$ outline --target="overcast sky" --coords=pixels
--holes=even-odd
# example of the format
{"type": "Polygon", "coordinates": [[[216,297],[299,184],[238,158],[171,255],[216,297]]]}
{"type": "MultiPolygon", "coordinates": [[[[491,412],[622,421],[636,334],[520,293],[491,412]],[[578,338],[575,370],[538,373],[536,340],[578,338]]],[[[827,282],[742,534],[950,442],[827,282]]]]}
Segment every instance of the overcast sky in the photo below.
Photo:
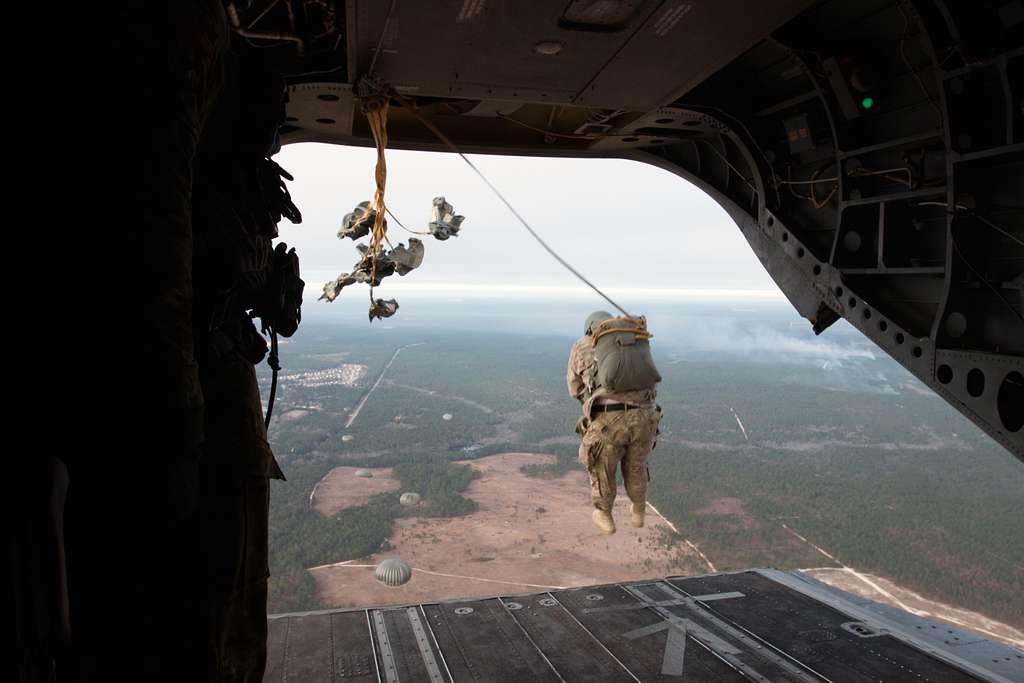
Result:
{"type": "MultiPolygon", "coordinates": [[[[552,247],[591,280],[635,305],[652,296],[661,299],[733,296],[742,289],[741,299],[778,299],[782,297],[733,222],[715,202],[686,181],[663,170],[633,161],[476,156],[470,157],[552,247]]],[[[388,150],[387,205],[409,229],[425,230],[431,215],[431,199],[442,194],[466,219],[459,237],[443,242],[423,236],[426,250],[423,266],[405,277],[391,276],[375,292],[379,297],[476,295],[581,296],[580,284],[539,246],[464,162],[452,154],[388,150]]],[[[335,235],[344,215],[373,194],[374,150],[305,143],[287,146],[275,159],[296,177],[288,186],[305,219],[298,227],[281,220],[281,239],[298,248],[309,301],[320,295],[323,283],[352,268],[358,257],[352,240],[339,241],[335,235]]],[[[366,287],[354,284],[338,298],[359,298],[358,309],[365,309],[366,287]]],[[[411,236],[389,221],[389,236],[394,244],[411,236]]]]}

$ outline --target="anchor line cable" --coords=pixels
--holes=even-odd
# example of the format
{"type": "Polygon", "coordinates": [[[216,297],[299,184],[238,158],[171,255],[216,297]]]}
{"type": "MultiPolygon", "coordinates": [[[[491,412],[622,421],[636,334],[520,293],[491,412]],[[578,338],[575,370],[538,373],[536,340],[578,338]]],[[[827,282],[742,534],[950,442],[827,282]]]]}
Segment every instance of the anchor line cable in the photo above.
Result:
{"type": "Polygon", "coordinates": [[[629,313],[571,265],[552,248],[544,240],[530,225],[497,188],[479,169],[449,138],[432,123],[422,116],[411,102],[392,90],[390,94],[404,104],[412,115],[454,153],[460,157],[506,207],[535,240],[560,264],[626,317],[633,317],[629,313]]]}

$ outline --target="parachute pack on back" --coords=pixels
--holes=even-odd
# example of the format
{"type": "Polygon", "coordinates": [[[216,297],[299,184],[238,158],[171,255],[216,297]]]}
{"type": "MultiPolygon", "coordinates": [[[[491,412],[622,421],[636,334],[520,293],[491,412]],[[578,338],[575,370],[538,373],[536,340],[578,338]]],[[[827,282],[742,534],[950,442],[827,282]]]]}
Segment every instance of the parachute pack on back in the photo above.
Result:
{"type": "Polygon", "coordinates": [[[645,318],[612,317],[595,324],[590,328],[595,351],[594,386],[601,387],[610,392],[617,393],[653,388],[661,379],[652,357],[649,340],[653,336],[647,331],[645,318]]]}

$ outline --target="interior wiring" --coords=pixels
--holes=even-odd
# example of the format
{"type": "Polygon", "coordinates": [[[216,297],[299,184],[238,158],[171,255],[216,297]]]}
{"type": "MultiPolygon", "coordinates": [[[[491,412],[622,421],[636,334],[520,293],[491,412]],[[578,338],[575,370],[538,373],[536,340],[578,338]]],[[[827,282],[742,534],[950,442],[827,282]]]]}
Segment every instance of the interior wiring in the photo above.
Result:
{"type": "Polygon", "coordinates": [[[934,100],[929,90],[928,90],[917,69],[909,60],[906,54],[905,47],[906,41],[909,36],[910,26],[910,19],[903,6],[902,2],[897,2],[896,6],[904,20],[904,29],[899,44],[899,53],[904,63],[911,72],[929,103],[934,109],[938,115],[940,127],[944,119],[942,110],[934,100]]]}
{"type": "Polygon", "coordinates": [[[950,234],[953,250],[968,269],[1000,299],[1023,323],[1024,321],[1024,315],[985,277],[980,273],[961,251],[954,236],[950,234]]]}
{"type": "Polygon", "coordinates": [[[707,146],[712,151],[750,187],[750,189],[757,193],[757,189],[753,182],[733,164],[729,160],[724,154],[713,145],[710,141],[698,138],[694,138],[694,142],[704,142],[707,146]]]}
{"type": "MultiPolygon", "coordinates": [[[[954,205],[955,211],[960,212],[964,215],[972,217],[1011,240],[1024,248],[1024,240],[1017,237],[1007,231],[988,219],[969,209],[963,205],[954,205]]],[[[924,201],[926,202],[918,202],[915,206],[940,206],[946,208],[950,206],[944,202],[924,201]]]]}

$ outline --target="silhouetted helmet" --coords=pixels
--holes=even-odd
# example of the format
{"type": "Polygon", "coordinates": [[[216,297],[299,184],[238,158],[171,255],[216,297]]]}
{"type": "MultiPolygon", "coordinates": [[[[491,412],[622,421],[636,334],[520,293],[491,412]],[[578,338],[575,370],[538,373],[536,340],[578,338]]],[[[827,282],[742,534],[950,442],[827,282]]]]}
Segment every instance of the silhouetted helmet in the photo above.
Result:
{"type": "Polygon", "coordinates": [[[612,318],[614,316],[606,311],[595,311],[586,318],[585,325],[584,334],[590,334],[593,325],[602,321],[612,318]]]}

